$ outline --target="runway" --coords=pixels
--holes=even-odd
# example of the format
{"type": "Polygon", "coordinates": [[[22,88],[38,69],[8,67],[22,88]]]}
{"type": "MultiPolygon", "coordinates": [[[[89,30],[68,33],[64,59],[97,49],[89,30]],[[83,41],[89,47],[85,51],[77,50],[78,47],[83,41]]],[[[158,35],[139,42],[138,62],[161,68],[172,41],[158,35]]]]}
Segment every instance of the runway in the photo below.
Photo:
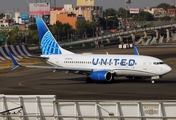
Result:
{"type": "MultiPolygon", "coordinates": [[[[167,64],[171,65],[173,70],[162,78],[158,80],[157,79],[155,84],[151,84],[150,79],[144,80],[130,80],[123,77],[116,78],[114,83],[110,83],[106,84],[102,83],[94,83],[88,84],[85,82],[86,76],[82,75],[78,75],[70,73],[66,73],[65,71],[53,72],[51,70],[43,69],[24,69],[26,70],[21,69],[20,71],[9,72],[5,74],[0,74],[0,94],[11,95],[57,95],[57,99],[92,100],[171,100],[176,99],[176,61],[176,46],[172,46],[162,47],[139,47],[138,49],[141,55],[149,55],[157,57],[164,60],[167,64]]],[[[91,49],[79,50],[72,50],[75,52],[79,53],[83,52],[104,53],[108,52],[110,54],[133,54],[133,49],[127,49],[125,50],[119,49],[115,46],[110,46],[112,47],[108,47],[97,49],[91,49]]]]}

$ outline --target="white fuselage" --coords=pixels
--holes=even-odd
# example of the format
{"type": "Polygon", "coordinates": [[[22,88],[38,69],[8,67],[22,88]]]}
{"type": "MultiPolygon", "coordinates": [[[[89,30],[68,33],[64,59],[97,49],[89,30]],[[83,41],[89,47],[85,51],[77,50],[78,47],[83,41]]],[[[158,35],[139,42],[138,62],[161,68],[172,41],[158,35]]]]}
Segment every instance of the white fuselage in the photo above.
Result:
{"type": "Polygon", "coordinates": [[[84,70],[91,71],[106,70],[116,74],[118,76],[144,76],[146,77],[161,76],[171,71],[171,68],[167,65],[161,60],[157,58],[148,56],[134,55],[116,55],[96,54],[69,54],[71,55],[66,54],[66,55],[61,54],[59,55],[45,55],[45,57],[49,57],[48,62],[49,63],[56,66],[60,66],[63,68],[70,70],[84,70]]]}

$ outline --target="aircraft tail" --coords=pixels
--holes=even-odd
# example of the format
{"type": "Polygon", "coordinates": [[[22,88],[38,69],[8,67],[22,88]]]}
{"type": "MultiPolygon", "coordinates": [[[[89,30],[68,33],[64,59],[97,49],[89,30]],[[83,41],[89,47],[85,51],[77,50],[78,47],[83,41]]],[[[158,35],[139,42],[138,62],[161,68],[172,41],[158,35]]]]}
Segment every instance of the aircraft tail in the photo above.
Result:
{"type": "Polygon", "coordinates": [[[36,18],[36,22],[39,36],[41,49],[42,49],[42,55],[60,54],[75,54],[71,52],[60,47],[59,45],[55,39],[45,23],[42,18],[36,18]]]}

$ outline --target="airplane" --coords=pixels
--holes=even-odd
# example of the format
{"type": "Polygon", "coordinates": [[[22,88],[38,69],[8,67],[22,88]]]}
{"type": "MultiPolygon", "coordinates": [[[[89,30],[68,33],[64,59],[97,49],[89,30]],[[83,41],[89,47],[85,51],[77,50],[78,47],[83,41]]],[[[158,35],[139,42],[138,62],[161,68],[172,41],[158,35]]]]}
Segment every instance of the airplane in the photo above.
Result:
{"type": "MultiPolygon", "coordinates": [[[[52,69],[53,71],[54,72],[60,70],[64,70],[68,72],[79,74],[82,74],[87,76],[86,81],[87,83],[98,82],[112,82],[114,81],[114,77],[119,77],[124,76],[131,79],[142,78],[151,78],[151,83],[155,83],[155,80],[160,78],[171,71],[171,67],[166,64],[161,60],[157,58],[150,56],[146,56],[140,55],[135,45],[133,48],[134,50],[134,54],[130,55],[102,54],[95,54],[87,53],[77,54],[67,50],[61,47],[57,42],[53,36],[49,29],[45,23],[42,18],[36,18],[36,22],[39,36],[41,49],[42,53],[38,58],[40,58],[50,65],[51,66],[25,66],[23,67],[31,68],[35,68],[52,69]]],[[[11,53],[9,51],[9,54],[14,64],[14,66],[11,70],[15,69],[19,66],[24,66],[19,64],[11,53]]]]}

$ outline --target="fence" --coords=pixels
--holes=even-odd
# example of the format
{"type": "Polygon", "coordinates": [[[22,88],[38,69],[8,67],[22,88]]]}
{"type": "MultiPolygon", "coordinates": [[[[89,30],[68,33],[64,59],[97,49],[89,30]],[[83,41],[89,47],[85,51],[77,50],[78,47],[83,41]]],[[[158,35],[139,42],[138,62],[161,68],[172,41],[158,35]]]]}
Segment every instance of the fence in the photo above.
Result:
{"type": "Polygon", "coordinates": [[[20,119],[27,120],[31,120],[35,119],[40,120],[76,120],[93,120],[91,119],[100,120],[140,120],[138,119],[147,120],[162,120],[160,119],[175,120],[176,118],[176,100],[171,101],[153,100],[146,101],[142,100],[130,100],[126,101],[110,100],[102,100],[104,101],[98,100],[56,100],[56,96],[54,95],[25,95],[21,96],[15,95],[0,95],[0,119],[3,120],[7,119],[9,120],[13,119],[14,120],[20,119]]]}
{"type": "Polygon", "coordinates": [[[8,59],[10,59],[8,52],[10,51],[14,56],[16,59],[22,59],[20,58],[31,56],[31,54],[30,54],[27,46],[25,45],[11,45],[7,46],[0,46],[0,61],[8,59]]]}

